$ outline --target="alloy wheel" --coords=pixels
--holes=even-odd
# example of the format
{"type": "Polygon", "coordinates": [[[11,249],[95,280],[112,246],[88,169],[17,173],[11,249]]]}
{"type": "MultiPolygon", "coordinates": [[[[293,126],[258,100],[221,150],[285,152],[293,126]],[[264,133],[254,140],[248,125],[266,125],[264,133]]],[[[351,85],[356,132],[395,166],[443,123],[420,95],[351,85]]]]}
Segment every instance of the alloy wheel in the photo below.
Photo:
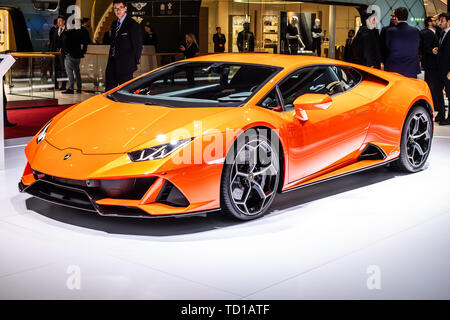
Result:
{"type": "Polygon", "coordinates": [[[422,113],[417,113],[412,117],[408,128],[406,149],[408,161],[412,166],[417,167],[422,165],[424,161],[426,161],[431,145],[430,125],[428,118],[422,113]]]}
{"type": "Polygon", "coordinates": [[[256,139],[246,143],[238,150],[232,166],[232,171],[230,177],[229,186],[232,200],[237,209],[243,214],[247,216],[253,216],[258,214],[265,210],[271,203],[275,195],[278,182],[279,164],[278,158],[268,142],[256,139]]]}

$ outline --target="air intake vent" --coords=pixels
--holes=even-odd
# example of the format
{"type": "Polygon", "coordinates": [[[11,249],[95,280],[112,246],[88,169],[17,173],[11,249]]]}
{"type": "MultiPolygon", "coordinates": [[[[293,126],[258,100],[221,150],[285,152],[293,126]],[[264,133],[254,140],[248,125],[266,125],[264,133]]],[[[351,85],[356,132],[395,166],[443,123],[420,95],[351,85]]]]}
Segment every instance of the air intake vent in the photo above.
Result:
{"type": "Polygon", "coordinates": [[[363,151],[358,158],[358,161],[367,160],[383,160],[387,157],[383,150],[379,147],[373,144],[369,143],[364,149],[363,151]]]}
{"type": "Polygon", "coordinates": [[[171,182],[167,181],[166,181],[163,186],[155,202],[159,202],[170,206],[177,207],[185,207],[189,206],[189,202],[179,189],[174,186],[171,182]]]}

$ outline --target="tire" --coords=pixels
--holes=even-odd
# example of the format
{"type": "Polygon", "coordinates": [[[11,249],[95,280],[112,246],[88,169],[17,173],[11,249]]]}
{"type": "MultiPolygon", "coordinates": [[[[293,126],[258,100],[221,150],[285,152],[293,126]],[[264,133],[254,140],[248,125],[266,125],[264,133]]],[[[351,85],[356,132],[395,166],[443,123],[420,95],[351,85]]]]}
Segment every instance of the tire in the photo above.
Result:
{"type": "Polygon", "coordinates": [[[400,149],[400,155],[398,159],[394,164],[396,169],[404,172],[413,173],[422,170],[428,158],[430,152],[433,132],[433,125],[431,117],[426,109],[421,106],[415,106],[408,115],[403,126],[400,149]]]}
{"type": "Polygon", "coordinates": [[[271,130],[258,129],[260,130],[250,129],[239,136],[227,155],[223,170],[221,182],[221,205],[222,213],[229,217],[241,220],[251,220],[261,217],[266,212],[273,200],[278,188],[280,172],[279,154],[278,149],[279,144],[277,139],[270,140],[270,134],[265,134],[265,132],[271,132],[271,130]]]}

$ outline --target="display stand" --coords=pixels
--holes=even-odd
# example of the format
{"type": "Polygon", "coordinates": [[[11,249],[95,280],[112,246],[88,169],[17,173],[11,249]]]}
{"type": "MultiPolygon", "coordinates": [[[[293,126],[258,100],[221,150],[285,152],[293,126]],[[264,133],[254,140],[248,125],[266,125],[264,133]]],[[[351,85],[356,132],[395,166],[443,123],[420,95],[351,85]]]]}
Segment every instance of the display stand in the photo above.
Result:
{"type": "Polygon", "coordinates": [[[267,48],[272,49],[272,53],[278,53],[279,49],[279,32],[280,34],[279,28],[278,15],[263,15],[263,36],[262,38],[263,48],[267,48]]]}
{"type": "Polygon", "coordinates": [[[3,92],[4,94],[3,85],[3,77],[13,64],[14,64],[15,60],[11,55],[0,54],[0,104],[1,108],[0,113],[0,170],[3,170],[5,168],[5,164],[4,141],[4,129],[3,108],[7,108],[3,104],[3,92]]]}

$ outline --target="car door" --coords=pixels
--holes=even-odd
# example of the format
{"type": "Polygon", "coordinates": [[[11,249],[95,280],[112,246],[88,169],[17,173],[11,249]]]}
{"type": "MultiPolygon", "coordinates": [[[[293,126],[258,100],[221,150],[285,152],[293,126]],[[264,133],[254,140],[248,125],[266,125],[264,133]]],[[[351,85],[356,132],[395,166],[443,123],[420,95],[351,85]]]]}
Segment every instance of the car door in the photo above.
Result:
{"type": "Polygon", "coordinates": [[[289,182],[293,182],[343,163],[353,158],[362,145],[366,136],[370,122],[369,111],[369,99],[351,91],[362,79],[361,75],[354,69],[344,69],[340,67],[327,65],[302,68],[292,74],[279,84],[279,90],[284,110],[283,116],[287,122],[289,162],[289,182]],[[325,110],[307,110],[308,121],[303,121],[296,119],[293,103],[296,98],[307,93],[329,94],[332,99],[332,104],[325,110]]]}

